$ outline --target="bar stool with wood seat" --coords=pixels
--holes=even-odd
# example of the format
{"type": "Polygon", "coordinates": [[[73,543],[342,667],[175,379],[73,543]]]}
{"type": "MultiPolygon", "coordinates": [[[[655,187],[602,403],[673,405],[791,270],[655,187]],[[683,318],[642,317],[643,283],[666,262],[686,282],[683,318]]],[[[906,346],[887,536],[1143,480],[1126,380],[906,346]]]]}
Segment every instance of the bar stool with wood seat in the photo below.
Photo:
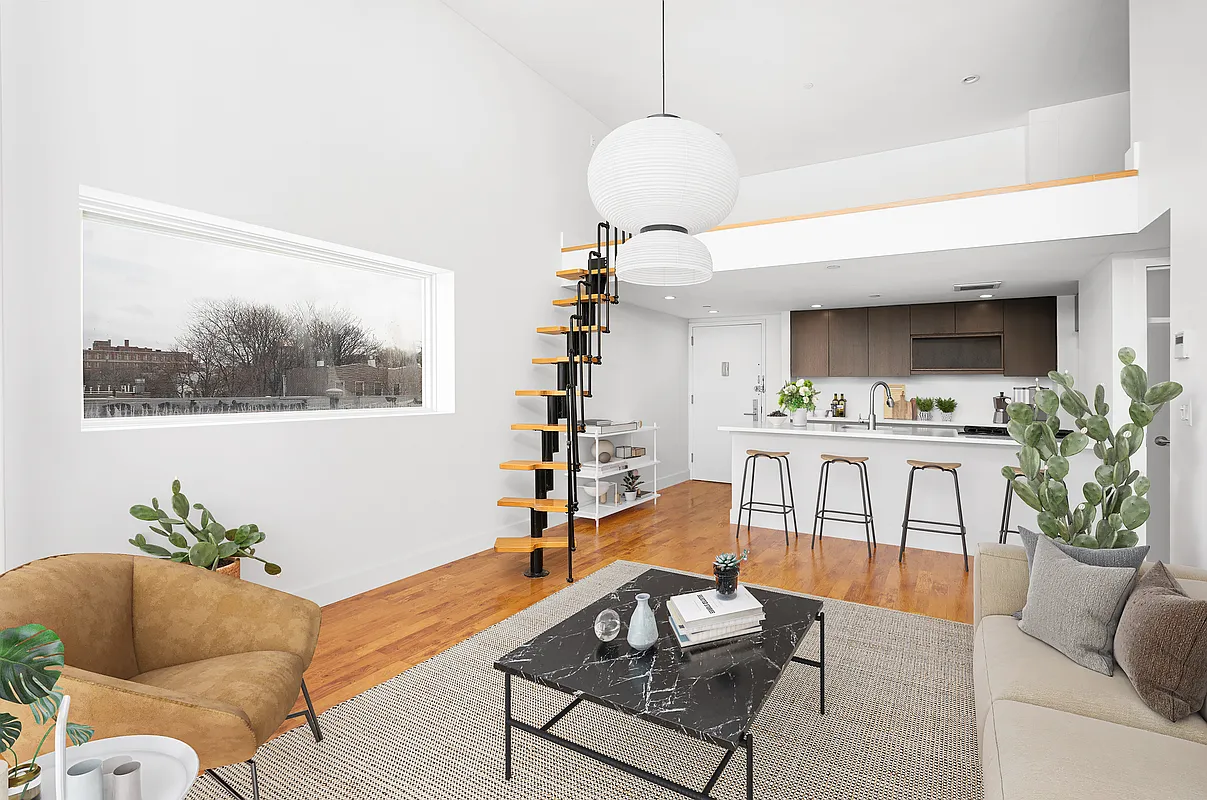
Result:
{"type": "Polygon", "coordinates": [[[965,572],[968,572],[968,558],[966,542],[966,528],[962,512],[962,504],[957,470],[962,464],[955,462],[942,462],[919,460],[907,460],[910,470],[902,528],[901,547],[899,555],[899,563],[903,561],[906,545],[907,530],[923,532],[959,535],[963,552],[965,572]],[[936,470],[951,474],[954,484],[958,522],[954,523],[910,518],[910,512],[915,474],[919,471],[936,470]],[[918,527],[917,523],[939,527],[918,527]]]}
{"type": "Polygon", "coordinates": [[[792,515],[793,531],[798,534],[790,472],[789,453],[784,451],[765,451],[753,449],[747,451],[743,474],[735,539],[740,535],[741,518],[743,510],[747,512],[747,532],[750,533],[752,516],[753,512],[784,514],[785,543],[789,544],[788,527],[788,515],[792,515]],[[781,500],[779,504],[754,500],[755,474],[760,457],[775,461],[779,469],[781,496],[781,500]],[[750,500],[746,501],[746,483],[747,473],[750,477],[750,500]],[[787,492],[785,495],[785,473],[787,473],[787,492]]]}
{"type": "MultiPolygon", "coordinates": [[[[999,536],[999,544],[1007,544],[1008,534],[1012,533],[1017,534],[1019,530],[1010,528],[1010,517],[1012,509],[1012,500],[1015,493],[1013,489],[1013,480],[1007,480],[999,536]]],[[[1024,474],[1020,467],[1014,466],[1013,470],[1016,477],[1024,474]]]]}
{"type": "Polygon", "coordinates": [[[869,459],[865,456],[844,456],[828,454],[821,454],[823,463],[820,469],[818,493],[811,544],[811,550],[817,539],[823,535],[825,520],[860,524],[864,524],[869,560],[873,555],[873,549],[877,546],[871,502],[871,496],[866,464],[869,459]],[[863,507],[863,512],[831,509],[826,506],[826,498],[828,491],[829,469],[833,463],[842,463],[855,466],[859,473],[861,496],[863,507]]]}

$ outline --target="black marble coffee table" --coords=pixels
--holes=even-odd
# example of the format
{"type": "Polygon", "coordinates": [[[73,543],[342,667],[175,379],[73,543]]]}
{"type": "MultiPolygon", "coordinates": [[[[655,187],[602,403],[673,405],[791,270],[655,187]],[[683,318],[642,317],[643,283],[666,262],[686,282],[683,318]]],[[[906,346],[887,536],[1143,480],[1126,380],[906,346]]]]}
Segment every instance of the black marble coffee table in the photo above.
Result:
{"type": "Polygon", "coordinates": [[[665,607],[667,597],[713,587],[710,580],[652,568],[615,591],[603,597],[495,662],[495,667],[505,673],[505,777],[511,779],[511,728],[519,729],[683,795],[706,800],[730,759],[740,747],[747,752],[747,799],[753,800],[753,737],[750,730],[759,711],[791,660],[820,668],[820,712],[825,714],[824,675],[824,614],[821,601],[748,586],[764,607],[763,633],[684,650],[676,644],[665,607]],[[551,728],[584,699],[703,740],[726,750],[722,760],[702,789],[686,787],[550,732],[551,728]],[[538,726],[513,718],[511,711],[512,675],[573,695],[573,700],[547,722],[538,726]],[[626,643],[627,623],[639,592],[649,592],[660,634],[657,645],[643,653],[634,652],[626,643]],[[593,623],[599,612],[608,607],[618,610],[625,625],[615,641],[602,644],[594,634],[593,623]],[[821,636],[819,660],[803,659],[794,654],[817,619],[821,636]]]}

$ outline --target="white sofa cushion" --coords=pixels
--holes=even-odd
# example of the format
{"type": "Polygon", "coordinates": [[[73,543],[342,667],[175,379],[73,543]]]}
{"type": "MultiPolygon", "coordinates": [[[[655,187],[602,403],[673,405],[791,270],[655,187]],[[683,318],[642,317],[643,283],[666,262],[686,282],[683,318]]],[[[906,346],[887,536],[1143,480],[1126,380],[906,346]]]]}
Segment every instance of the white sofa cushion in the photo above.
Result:
{"type": "MultiPolygon", "coordinates": [[[[1202,800],[1207,783],[1207,746],[1041,706],[1006,700],[993,702],[981,748],[986,800],[1141,800],[1202,800]]],[[[1093,676],[1106,681],[1113,680],[1097,675],[1093,676]]]]}
{"type": "Polygon", "coordinates": [[[1016,701],[1063,711],[1207,745],[1207,720],[1194,714],[1176,723],[1171,722],[1147,707],[1135,691],[1126,675],[1121,670],[1109,677],[1078,666],[1058,651],[1019,630],[1017,622],[1010,616],[987,616],[982,619],[974,638],[974,677],[979,733],[983,734],[989,703],[1002,700],[1016,701]]]}

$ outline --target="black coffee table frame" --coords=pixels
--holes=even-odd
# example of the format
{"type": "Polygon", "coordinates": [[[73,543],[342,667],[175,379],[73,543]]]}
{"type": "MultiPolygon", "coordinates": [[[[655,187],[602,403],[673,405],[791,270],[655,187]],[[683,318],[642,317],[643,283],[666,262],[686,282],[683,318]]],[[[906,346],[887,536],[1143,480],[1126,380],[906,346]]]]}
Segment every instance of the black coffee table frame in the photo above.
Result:
{"type": "MultiPolygon", "coordinates": [[[[743,735],[741,746],[724,746],[725,754],[703,788],[698,790],[675,782],[655,773],[643,769],[550,732],[551,728],[587,697],[578,696],[542,726],[536,726],[512,717],[512,672],[505,672],[504,700],[505,710],[505,742],[504,746],[505,778],[510,781],[512,774],[512,728],[518,729],[666,789],[696,800],[715,800],[710,793],[737,750],[744,749],[746,753],[746,800],[754,800],[753,770],[754,748],[753,734],[748,731],[743,735]]],[[[825,611],[818,611],[817,616],[820,639],[818,661],[793,655],[791,661],[819,668],[819,685],[820,714],[825,715],[825,611]]],[[[616,708],[600,703],[601,708],[616,708]]]]}

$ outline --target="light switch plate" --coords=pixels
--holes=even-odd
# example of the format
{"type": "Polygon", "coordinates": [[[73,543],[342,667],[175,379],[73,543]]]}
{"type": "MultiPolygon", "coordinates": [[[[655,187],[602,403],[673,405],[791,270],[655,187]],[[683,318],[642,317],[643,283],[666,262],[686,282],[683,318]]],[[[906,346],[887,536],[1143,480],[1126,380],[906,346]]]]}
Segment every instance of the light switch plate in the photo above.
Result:
{"type": "Polygon", "coordinates": [[[1179,417],[1187,426],[1192,426],[1192,405],[1189,399],[1188,399],[1179,406],[1179,417]]]}

